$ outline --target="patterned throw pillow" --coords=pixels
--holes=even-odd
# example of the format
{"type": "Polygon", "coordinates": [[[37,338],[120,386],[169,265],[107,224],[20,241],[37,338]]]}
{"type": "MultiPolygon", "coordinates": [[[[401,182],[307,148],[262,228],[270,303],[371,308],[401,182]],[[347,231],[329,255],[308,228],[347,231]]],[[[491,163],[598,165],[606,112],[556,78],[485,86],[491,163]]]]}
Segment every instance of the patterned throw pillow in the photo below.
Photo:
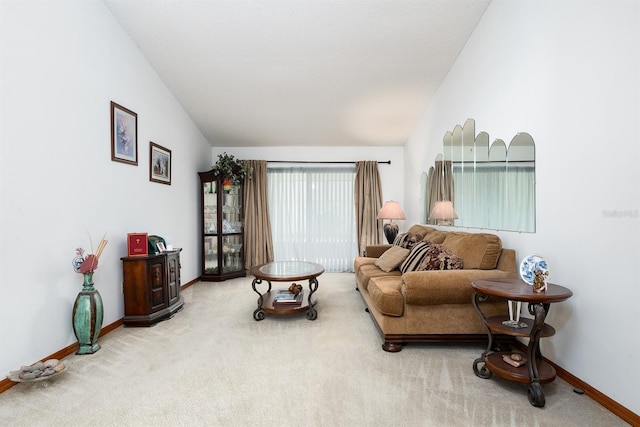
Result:
{"type": "Polygon", "coordinates": [[[396,236],[394,240],[393,244],[402,247],[400,248],[412,249],[416,244],[420,242],[421,238],[419,235],[414,235],[407,233],[403,233],[396,236]]]}
{"type": "Polygon", "coordinates": [[[436,270],[450,270],[463,268],[463,263],[461,258],[445,248],[441,245],[433,243],[420,242],[413,248],[405,261],[401,264],[400,269],[402,273],[409,271],[436,270]]]}
{"type": "Polygon", "coordinates": [[[421,266],[421,270],[448,270],[463,269],[463,262],[461,257],[460,257],[443,246],[439,244],[431,244],[421,266]]]}

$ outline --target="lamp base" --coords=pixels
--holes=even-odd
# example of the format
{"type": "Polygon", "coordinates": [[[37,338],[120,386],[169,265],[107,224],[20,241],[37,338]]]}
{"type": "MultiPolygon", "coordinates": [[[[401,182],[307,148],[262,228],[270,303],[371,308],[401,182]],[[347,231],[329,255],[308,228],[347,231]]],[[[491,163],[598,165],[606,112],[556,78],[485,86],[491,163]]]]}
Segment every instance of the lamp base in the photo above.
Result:
{"type": "Polygon", "coordinates": [[[392,222],[391,222],[384,225],[383,228],[385,236],[389,244],[393,244],[394,241],[398,233],[399,229],[398,225],[392,222]]]}

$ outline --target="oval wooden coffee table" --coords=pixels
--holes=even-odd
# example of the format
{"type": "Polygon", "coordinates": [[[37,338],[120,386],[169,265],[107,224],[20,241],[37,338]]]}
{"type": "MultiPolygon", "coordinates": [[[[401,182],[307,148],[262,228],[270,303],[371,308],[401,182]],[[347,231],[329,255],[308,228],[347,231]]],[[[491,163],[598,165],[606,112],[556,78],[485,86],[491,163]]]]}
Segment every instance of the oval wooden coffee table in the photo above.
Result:
{"type": "Polygon", "coordinates": [[[314,294],[318,288],[318,282],[317,277],[324,272],[324,268],[320,265],[316,263],[303,261],[284,261],[282,262],[273,262],[251,267],[250,274],[254,276],[252,283],[252,288],[259,296],[257,303],[258,308],[254,311],[253,316],[256,321],[264,320],[266,313],[277,315],[290,315],[306,311],[306,317],[310,320],[316,320],[317,314],[315,307],[317,299],[314,294]],[[274,297],[278,291],[272,292],[272,282],[295,282],[293,281],[308,280],[309,284],[309,290],[303,289],[303,296],[300,304],[290,305],[274,305],[274,297]],[[262,293],[256,289],[256,285],[260,284],[264,281],[268,282],[268,287],[265,293],[262,293]]]}

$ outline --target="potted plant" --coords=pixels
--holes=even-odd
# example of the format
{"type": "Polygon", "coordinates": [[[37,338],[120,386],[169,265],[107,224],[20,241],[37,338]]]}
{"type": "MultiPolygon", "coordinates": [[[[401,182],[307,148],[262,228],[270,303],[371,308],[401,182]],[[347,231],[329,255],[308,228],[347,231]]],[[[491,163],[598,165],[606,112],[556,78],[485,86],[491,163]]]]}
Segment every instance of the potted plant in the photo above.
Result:
{"type": "Polygon", "coordinates": [[[212,169],[216,175],[226,178],[224,185],[226,190],[227,184],[230,188],[233,185],[239,185],[241,181],[247,178],[251,179],[251,176],[254,168],[248,167],[244,162],[225,152],[218,155],[218,161],[213,165],[212,169]]]}

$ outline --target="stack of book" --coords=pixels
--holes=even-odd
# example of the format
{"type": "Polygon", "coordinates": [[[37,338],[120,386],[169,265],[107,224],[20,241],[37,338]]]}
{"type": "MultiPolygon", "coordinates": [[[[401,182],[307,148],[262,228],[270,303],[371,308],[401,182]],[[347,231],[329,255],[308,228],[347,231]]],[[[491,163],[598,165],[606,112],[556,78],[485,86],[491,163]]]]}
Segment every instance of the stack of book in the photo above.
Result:
{"type": "Polygon", "coordinates": [[[280,290],[273,296],[273,303],[274,307],[298,306],[302,304],[303,292],[298,293],[297,295],[287,290],[280,290]]]}

